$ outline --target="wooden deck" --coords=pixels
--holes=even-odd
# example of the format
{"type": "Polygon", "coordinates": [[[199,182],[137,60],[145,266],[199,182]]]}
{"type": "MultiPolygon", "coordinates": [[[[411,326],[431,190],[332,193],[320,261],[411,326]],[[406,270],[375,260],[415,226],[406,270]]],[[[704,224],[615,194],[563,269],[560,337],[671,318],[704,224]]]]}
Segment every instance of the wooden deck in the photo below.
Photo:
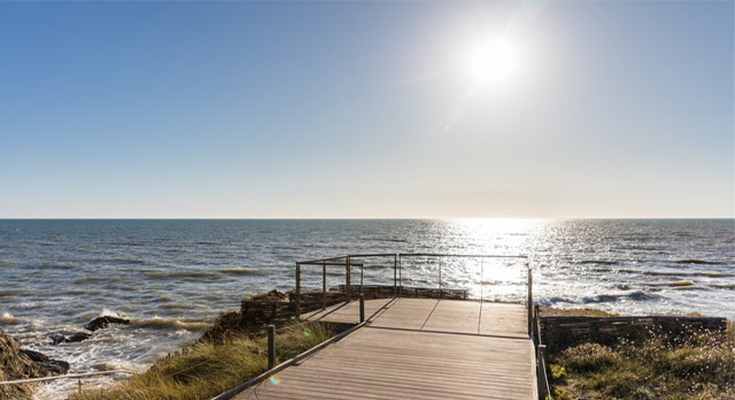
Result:
{"type": "MultiPolygon", "coordinates": [[[[527,334],[527,312],[525,306],[516,304],[427,299],[366,300],[366,317],[371,317],[367,325],[297,364],[289,367],[267,380],[235,396],[236,400],[255,399],[490,399],[527,400],[537,399],[533,345],[527,334]]],[[[354,302],[347,305],[340,305],[306,315],[309,319],[339,322],[357,322],[358,305],[354,302]]]]}

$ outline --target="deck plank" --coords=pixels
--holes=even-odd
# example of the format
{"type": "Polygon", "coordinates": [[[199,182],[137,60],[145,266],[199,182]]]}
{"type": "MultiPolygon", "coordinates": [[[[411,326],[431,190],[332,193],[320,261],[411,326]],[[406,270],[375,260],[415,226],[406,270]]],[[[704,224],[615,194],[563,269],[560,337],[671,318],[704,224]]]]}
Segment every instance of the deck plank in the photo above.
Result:
{"type": "MultiPolygon", "coordinates": [[[[481,399],[514,400],[532,400],[536,396],[533,346],[527,335],[526,309],[524,305],[467,301],[424,299],[399,299],[393,302],[372,300],[366,301],[366,312],[368,316],[376,313],[367,325],[296,365],[292,365],[276,375],[274,380],[267,380],[236,395],[235,400],[258,399],[322,399],[326,400],[349,399],[379,400],[403,398],[477,400],[481,399]]],[[[358,309],[356,303],[332,307],[306,316],[313,320],[330,320],[334,322],[353,322],[358,309]]]]}

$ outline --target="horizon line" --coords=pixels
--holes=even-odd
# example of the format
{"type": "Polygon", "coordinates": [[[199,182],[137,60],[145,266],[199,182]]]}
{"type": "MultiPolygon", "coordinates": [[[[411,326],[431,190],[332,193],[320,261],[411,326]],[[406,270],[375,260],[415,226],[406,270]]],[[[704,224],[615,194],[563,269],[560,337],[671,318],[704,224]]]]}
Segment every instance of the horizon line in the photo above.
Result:
{"type": "Polygon", "coordinates": [[[517,217],[513,216],[503,217],[449,217],[445,216],[407,217],[329,217],[320,216],[298,217],[6,217],[0,216],[0,220],[234,220],[348,220],[708,220],[720,220],[735,219],[735,216],[570,216],[548,217],[517,217]]]}

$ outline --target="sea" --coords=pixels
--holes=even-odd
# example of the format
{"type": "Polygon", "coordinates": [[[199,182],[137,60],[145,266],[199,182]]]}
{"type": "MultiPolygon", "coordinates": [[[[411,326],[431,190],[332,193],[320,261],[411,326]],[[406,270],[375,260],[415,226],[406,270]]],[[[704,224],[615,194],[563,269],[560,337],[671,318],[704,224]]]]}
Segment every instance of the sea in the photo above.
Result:
{"type": "MultiPolygon", "coordinates": [[[[501,301],[526,301],[527,263],[532,267],[534,303],[568,309],[590,307],[632,315],[696,313],[735,319],[735,219],[578,220],[466,219],[460,220],[0,220],[0,328],[20,340],[24,346],[71,363],[73,373],[120,369],[143,371],[157,359],[196,339],[223,311],[238,309],[243,297],[276,289],[285,292],[294,288],[295,261],[361,253],[422,253],[523,255],[529,258],[402,257],[400,275],[402,285],[467,290],[471,298],[501,301]],[[130,318],[130,325],[115,325],[95,333],[90,340],[52,346],[51,336],[79,332],[86,323],[103,314],[130,318]]],[[[394,285],[394,257],[352,260],[352,283],[394,285]]],[[[37,394],[38,399],[59,399],[76,389],[77,381],[62,380],[42,387],[37,394]]],[[[321,267],[303,267],[303,289],[321,289],[321,267]]],[[[345,269],[341,266],[328,266],[327,283],[331,288],[345,282],[345,269]]],[[[103,377],[84,381],[84,385],[108,385],[119,377],[103,377]]]]}

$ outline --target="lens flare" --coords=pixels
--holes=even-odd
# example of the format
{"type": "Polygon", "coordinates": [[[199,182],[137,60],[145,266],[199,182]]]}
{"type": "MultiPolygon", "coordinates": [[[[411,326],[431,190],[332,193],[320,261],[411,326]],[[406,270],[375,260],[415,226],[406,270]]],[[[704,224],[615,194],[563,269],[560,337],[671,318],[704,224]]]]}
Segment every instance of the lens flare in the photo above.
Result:
{"type": "Polygon", "coordinates": [[[269,380],[271,383],[276,385],[280,383],[280,378],[278,376],[274,375],[270,377],[269,380]]]}
{"type": "Polygon", "coordinates": [[[470,78],[475,85],[484,85],[504,82],[510,79],[517,65],[517,53],[515,47],[512,43],[506,40],[495,40],[481,45],[474,48],[470,55],[468,62],[468,70],[470,78]]]}

